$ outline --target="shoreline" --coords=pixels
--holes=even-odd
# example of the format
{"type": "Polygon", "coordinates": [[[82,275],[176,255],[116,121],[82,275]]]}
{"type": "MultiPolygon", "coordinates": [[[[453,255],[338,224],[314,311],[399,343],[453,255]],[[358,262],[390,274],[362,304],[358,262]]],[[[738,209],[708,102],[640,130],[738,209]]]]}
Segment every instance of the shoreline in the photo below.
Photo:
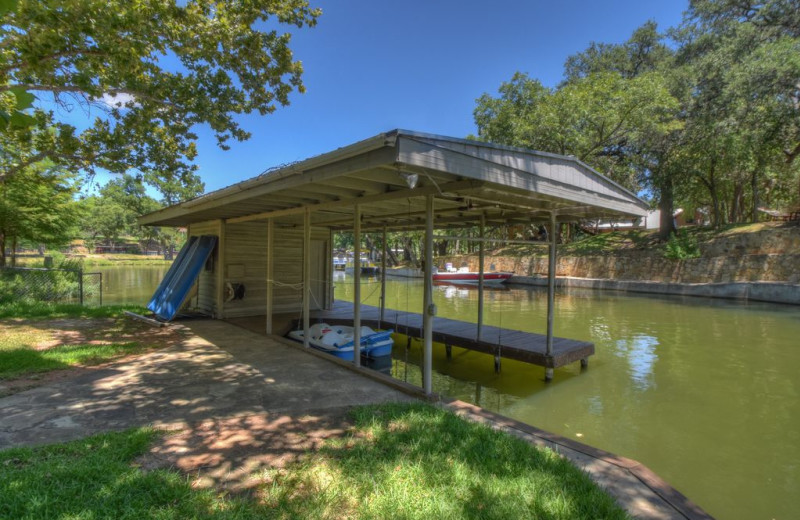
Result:
{"type": "MultiPolygon", "coordinates": [[[[577,288],[668,295],[706,297],[796,305],[800,305],[800,285],[786,282],[754,282],[690,283],[603,279],[597,278],[556,277],[556,287],[567,288],[577,288]]],[[[508,283],[520,285],[539,286],[547,286],[547,277],[515,276],[509,279],[508,283]]]]}
{"type": "MultiPolygon", "coordinates": [[[[604,278],[588,278],[557,276],[555,283],[558,288],[575,288],[599,290],[608,290],[663,295],[703,297],[795,305],[800,305],[800,285],[787,282],[719,282],[697,283],[667,282],[635,280],[620,280],[604,278]]],[[[547,276],[528,276],[514,275],[508,280],[508,284],[547,287],[547,276]]],[[[387,277],[410,278],[423,278],[421,272],[417,269],[402,268],[394,270],[387,270],[387,277]]]]}

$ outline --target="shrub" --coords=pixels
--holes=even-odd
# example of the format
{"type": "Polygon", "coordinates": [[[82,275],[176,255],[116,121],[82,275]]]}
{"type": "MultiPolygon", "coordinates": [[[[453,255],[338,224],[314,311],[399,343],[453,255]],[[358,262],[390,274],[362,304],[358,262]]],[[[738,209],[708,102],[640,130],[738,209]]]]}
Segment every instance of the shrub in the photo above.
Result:
{"type": "Polygon", "coordinates": [[[681,260],[700,257],[701,255],[697,239],[693,236],[689,235],[686,231],[682,230],[675,234],[671,235],[666,244],[664,256],[670,259],[681,260]]]}

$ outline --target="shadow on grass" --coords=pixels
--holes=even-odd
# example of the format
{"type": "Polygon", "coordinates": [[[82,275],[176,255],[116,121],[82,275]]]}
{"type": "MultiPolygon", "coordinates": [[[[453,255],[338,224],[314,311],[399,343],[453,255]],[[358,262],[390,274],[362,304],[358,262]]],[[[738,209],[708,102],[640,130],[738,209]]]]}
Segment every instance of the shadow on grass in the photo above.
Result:
{"type": "Polygon", "coordinates": [[[582,472],[554,453],[536,449],[523,441],[481,425],[470,423],[448,412],[423,404],[393,404],[357,408],[354,413],[355,431],[354,436],[331,443],[293,472],[272,474],[263,488],[266,503],[292,517],[445,518],[531,518],[554,519],[595,518],[626,518],[626,514],[582,472]]]}
{"type": "Polygon", "coordinates": [[[0,452],[0,518],[240,518],[255,517],[248,510],[249,505],[242,500],[224,498],[211,491],[193,490],[187,478],[176,472],[164,471],[143,472],[130,463],[138,455],[144,452],[157,434],[151,430],[139,429],[120,433],[101,434],[78,441],[32,449],[17,448],[0,452]]]}
{"type": "Polygon", "coordinates": [[[39,373],[68,368],[79,365],[95,365],[123,355],[139,353],[145,349],[136,343],[124,343],[122,344],[90,345],[67,345],[45,350],[36,350],[24,347],[5,350],[0,350],[0,380],[13,378],[29,374],[39,373]]]}

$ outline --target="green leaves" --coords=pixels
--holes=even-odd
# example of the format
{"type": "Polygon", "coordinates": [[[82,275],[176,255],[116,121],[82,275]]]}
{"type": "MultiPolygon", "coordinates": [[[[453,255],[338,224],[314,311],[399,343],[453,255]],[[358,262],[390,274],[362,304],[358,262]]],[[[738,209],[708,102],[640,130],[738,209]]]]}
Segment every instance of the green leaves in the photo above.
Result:
{"type": "MultiPolygon", "coordinates": [[[[0,12],[14,12],[3,18],[0,34],[4,52],[0,52],[0,93],[5,93],[0,108],[4,128],[2,149],[15,149],[15,156],[0,163],[0,181],[43,157],[91,174],[95,167],[118,173],[133,171],[143,174],[156,186],[169,185],[176,179],[189,182],[190,193],[200,184],[194,176],[195,125],[207,125],[215,134],[220,147],[227,148],[229,139],[244,140],[251,136],[237,121],[240,114],[272,112],[290,102],[292,93],[303,91],[302,67],[292,54],[289,35],[280,33],[280,23],[298,27],[313,26],[321,12],[308,6],[307,0],[214,0],[145,0],[134,2],[123,0],[0,0],[0,12]],[[69,112],[100,114],[78,131],[69,112]],[[34,107],[35,95],[45,102],[34,107]],[[163,184],[156,172],[163,172],[163,184]]],[[[169,197],[184,197],[173,187],[169,197]]]]}
{"type": "Polygon", "coordinates": [[[19,2],[19,0],[0,0],[0,16],[3,16],[7,14],[16,10],[19,2]]]}

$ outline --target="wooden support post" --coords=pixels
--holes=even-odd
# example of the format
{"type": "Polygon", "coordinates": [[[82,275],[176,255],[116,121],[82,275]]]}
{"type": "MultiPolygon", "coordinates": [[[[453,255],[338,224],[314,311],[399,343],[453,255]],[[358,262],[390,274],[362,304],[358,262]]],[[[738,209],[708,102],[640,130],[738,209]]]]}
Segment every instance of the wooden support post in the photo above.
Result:
{"type": "MultiPolygon", "coordinates": [[[[477,341],[480,341],[482,337],[482,330],[484,310],[484,272],[485,268],[484,247],[484,243],[481,239],[479,243],[479,269],[478,292],[478,306],[477,329],[477,341]]],[[[485,231],[485,216],[482,212],[480,216],[479,231],[479,238],[483,239],[485,231]]]]}
{"type": "Polygon", "coordinates": [[[380,300],[380,319],[381,325],[385,317],[386,293],[386,268],[387,264],[386,260],[388,248],[387,243],[387,234],[386,225],[384,225],[382,232],[382,248],[380,281],[381,285],[380,300]]]}
{"type": "MultiPolygon", "coordinates": [[[[548,291],[547,314],[547,324],[546,355],[548,358],[552,357],[553,351],[553,325],[554,311],[556,256],[557,232],[556,234],[557,222],[557,216],[556,212],[551,212],[550,227],[550,239],[548,274],[548,291]]],[[[553,377],[553,368],[545,368],[545,381],[551,381],[553,377]]]]}
{"type": "Polygon", "coordinates": [[[588,366],[588,357],[584,357],[586,358],[581,358],[580,362],[581,368],[587,368],[588,366]]]}
{"type": "Polygon", "coordinates": [[[226,241],[226,220],[220,219],[218,223],[217,259],[216,288],[216,319],[224,319],[224,306],[225,284],[225,267],[226,261],[225,257],[226,241]]]}
{"type": "Polygon", "coordinates": [[[424,245],[425,249],[424,274],[423,335],[423,391],[430,396],[432,392],[432,365],[433,321],[435,310],[433,302],[432,276],[433,272],[433,235],[434,213],[434,198],[430,193],[426,198],[426,225],[424,245]]]}
{"type": "Polygon", "coordinates": [[[361,222],[361,208],[357,203],[354,207],[354,328],[353,332],[354,352],[354,357],[353,362],[355,366],[360,366],[360,362],[361,318],[361,222]]]}
{"type": "Polygon", "coordinates": [[[268,219],[267,224],[266,279],[266,333],[270,336],[273,332],[273,292],[274,282],[273,278],[274,274],[274,219],[268,219]]]}
{"type": "Polygon", "coordinates": [[[303,313],[304,347],[310,347],[310,319],[309,315],[310,311],[311,281],[311,217],[310,208],[306,208],[304,215],[303,255],[303,298],[302,302],[303,308],[303,313]]]}
{"type": "Polygon", "coordinates": [[[451,359],[452,357],[452,346],[448,344],[446,344],[445,347],[446,353],[446,357],[447,359],[451,359]]]}

